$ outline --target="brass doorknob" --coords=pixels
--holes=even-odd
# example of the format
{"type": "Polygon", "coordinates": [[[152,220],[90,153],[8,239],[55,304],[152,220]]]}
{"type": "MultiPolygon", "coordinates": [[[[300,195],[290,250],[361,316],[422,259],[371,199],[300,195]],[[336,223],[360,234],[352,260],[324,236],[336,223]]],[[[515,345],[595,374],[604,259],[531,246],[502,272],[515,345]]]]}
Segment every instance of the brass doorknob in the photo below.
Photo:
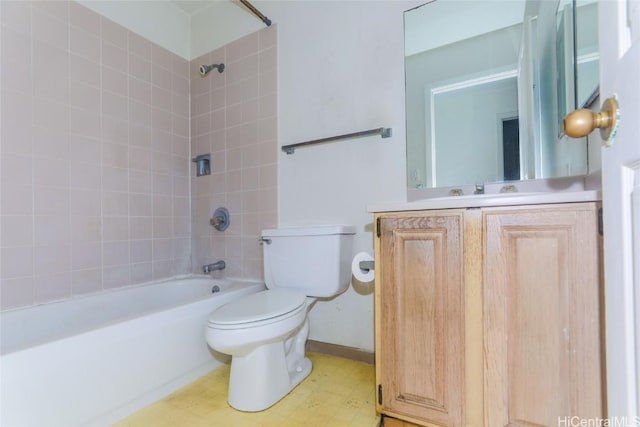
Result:
{"type": "Polygon", "coordinates": [[[565,134],[570,137],[577,138],[584,137],[591,133],[594,129],[599,128],[604,141],[611,141],[617,130],[619,119],[618,103],[614,96],[605,100],[599,113],[593,111],[588,109],[578,109],[566,115],[563,121],[565,134]]]}

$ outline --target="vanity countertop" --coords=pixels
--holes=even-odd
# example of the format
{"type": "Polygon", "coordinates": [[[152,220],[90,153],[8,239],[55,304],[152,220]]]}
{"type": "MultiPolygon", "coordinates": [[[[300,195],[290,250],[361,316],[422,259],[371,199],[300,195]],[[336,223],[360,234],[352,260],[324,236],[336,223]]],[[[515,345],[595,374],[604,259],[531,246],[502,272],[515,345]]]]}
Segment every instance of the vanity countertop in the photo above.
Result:
{"type": "Polygon", "coordinates": [[[443,209],[485,207],[565,203],[597,201],[601,200],[601,191],[587,191],[544,192],[536,193],[504,193],[441,197],[428,198],[409,202],[399,202],[375,203],[367,206],[367,211],[372,213],[379,212],[410,211],[443,209]]]}

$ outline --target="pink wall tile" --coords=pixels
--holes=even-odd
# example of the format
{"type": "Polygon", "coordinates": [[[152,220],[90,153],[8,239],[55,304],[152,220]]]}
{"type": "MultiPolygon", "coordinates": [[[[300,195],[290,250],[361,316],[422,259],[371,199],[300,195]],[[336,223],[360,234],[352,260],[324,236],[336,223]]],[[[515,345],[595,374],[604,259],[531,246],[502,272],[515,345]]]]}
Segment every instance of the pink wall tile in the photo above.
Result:
{"type": "Polygon", "coordinates": [[[67,188],[58,188],[36,187],[34,191],[34,215],[64,215],[68,213],[70,209],[70,190],[67,188]]]}
{"type": "MultiPolygon", "coordinates": [[[[196,67],[207,60],[206,56],[191,62],[192,78],[192,113],[197,110],[198,116],[192,116],[192,154],[203,154],[209,152],[213,154],[214,172],[210,178],[194,178],[192,182],[192,207],[193,271],[198,272],[203,264],[223,258],[228,263],[223,275],[262,278],[262,253],[256,239],[264,226],[277,226],[277,153],[276,40],[276,28],[268,28],[236,41],[224,47],[227,65],[223,80],[214,73],[206,77],[211,83],[207,86],[195,72],[196,67]],[[234,219],[224,234],[216,232],[206,224],[214,208],[225,205],[234,219]],[[208,124],[201,116],[207,96],[210,101],[208,108],[210,120],[208,124]]],[[[211,52],[209,59],[220,51],[211,52]]]]}
{"type": "Polygon", "coordinates": [[[101,57],[103,66],[119,71],[124,72],[128,72],[128,55],[126,50],[122,48],[115,46],[110,43],[103,41],[102,46],[102,55],[101,57]]]}
{"type": "Polygon", "coordinates": [[[76,270],[72,271],[72,291],[73,295],[81,295],[81,294],[97,292],[102,290],[102,269],[91,269],[87,270],[76,270]]]}
{"type": "MultiPolygon", "coordinates": [[[[31,55],[25,55],[25,52],[30,52],[32,40],[28,31],[26,34],[14,30],[3,25],[1,29],[2,47],[0,51],[2,78],[2,86],[24,93],[32,93],[32,81],[33,69],[31,61],[31,55]]],[[[15,2],[0,2],[0,4],[4,8],[5,3],[15,3],[15,2]]]]}
{"type": "Polygon", "coordinates": [[[2,287],[0,290],[0,300],[1,304],[0,308],[4,310],[33,304],[33,277],[31,276],[18,278],[2,280],[2,287]]]}
{"type": "Polygon", "coordinates": [[[83,57],[92,61],[99,62],[101,55],[101,41],[99,36],[88,33],[86,30],[71,26],[70,30],[69,39],[71,53],[83,57]]]}
{"type": "Polygon", "coordinates": [[[70,243],[71,234],[69,216],[67,215],[57,214],[59,215],[49,215],[35,216],[34,221],[34,245],[64,245],[70,243]]]}
{"type": "Polygon", "coordinates": [[[134,240],[130,241],[130,259],[132,263],[149,262],[152,260],[152,240],[149,239],[145,240],[134,240]]]}
{"type": "Polygon", "coordinates": [[[276,26],[275,26],[264,29],[259,32],[259,37],[260,49],[263,50],[267,49],[271,47],[275,47],[277,44],[277,33],[276,26]]]}
{"type": "Polygon", "coordinates": [[[72,270],[80,270],[101,268],[102,262],[102,246],[100,242],[73,242],[71,249],[71,264],[72,270]]]}
{"type": "Polygon", "coordinates": [[[173,59],[175,55],[171,54],[168,50],[162,47],[152,43],[152,58],[154,63],[161,67],[162,67],[168,71],[171,71],[173,67],[173,59]]]}
{"type": "Polygon", "coordinates": [[[231,63],[249,55],[257,53],[260,49],[260,31],[258,31],[243,37],[226,45],[226,51],[227,61],[231,63]]]}
{"type": "Polygon", "coordinates": [[[106,18],[101,17],[101,35],[103,40],[109,42],[109,43],[122,49],[127,49],[128,39],[128,32],[125,28],[114,22],[106,18]]]}
{"type": "Polygon", "coordinates": [[[101,69],[99,63],[74,54],[70,54],[70,77],[72,81],[88,84],[99,88],[101,83],[100,81],[101,69]]]}
{"type": "Polygon", "coordinates": [[[41,1],[36,1],[32,2],[33,9],[41,11],[46,13],[62,21],[67,25],[69,21],[69,3],[65,1],[51,1],[43,0],[41,1]]]}
{"type": "Polygon", "coordinates": [[[151,105],[151,84],[147,81],[142,80],[129,76],[129,96],[134,100],[147,105],[151,105]]]}
{"type": "MultiPolygon", "coordinates": [[[[150,105],[145,103],[139,102],[133,99],[129,99],[129,120],[131,124],[136,125],[140,125],[150,127],[152,123],[152,109],[150,105]]],[[[151,92],[149,92],[149,99],[151,99],[151,92]]]]}
{"type": "Polygon", "coordinates": [[[129,260],[129,241],[114,241],[112,242],[104,242],[102,246],[102,250],[103,264],[106,266],[121,265],[128,264],[129,260]]]}
{"type": "Polygon", "coordinates": [[[152,188],[152,177],[150,172],[146,171],[135,171],[131,170],[129,173],[129,189],[131,193],[147,193],[147,195],[150,195],[152,188]]]}
{"type": "MultiPolygon", "coordinates": [[[[0,2],[1,13],[0,11],[1,23],[3,27],[13,28],[28,34],[31,30],[31,8],[29,3],[27,2],[15,0],[16,1],[4,1],[0,2]]],[[[6,42],[6,40],[3,36],[3,41],[6,42]]]]}
{"type": "Polygon", "coordinates": [[[153,279],[152,268],[152,262],[148,262],[144,263],[131,264],[130,270],[131,278],[132,283],[141,283],[150,281],[153,279]]]}
{"type": "MultiPolygon", "coordinates": [[[[130,193],[129,196],[129,212],[132,217],[147,217],[152,215],[152,199],[151,195],[147,194],[142,194],[130,193]]],[[[135,218],[131,218],[132,220],[135,218]]]]}
{"type": "Polygon", "coordinates": [[[69,193],[69,211],[71,215],[90,216],[99,216],[101,213],[101,202],[100,192],[98,192],[93,189],[82,189],[72,188],[69,193]]]}
{"type": "Polygon", "coordinates": [[[103,288],[110,289],[122,287],[131,284],[130,265],[126,264],[127,265],[120,265],[109,267],[103,267],[103,288]]]}
{"type": "Polygon", "coordinates": [[[71,296],[71,276],[70,272],[53,274],[39,275],[34,276],[33,289],[33,301],[37,304],[68,298],[71,296]]]}
{"type": "Polygon", "coordinates": [[[203,263],[221,259],[229,260],[226,275],[261,277],[261,253],[255,242],[261,225],[276,223],[275,157],[265,153],[276,150],[276,78],[275,62],[276,28],[254,33],[190,63],[75,2],[4,2],[0,2],[2,49],[2,198],[12,206],[3,206],[0,221],[2,227],[1,256],[10,269],[2,269],[2,309],[50,301],[200,270],[203,263]],[[235,219],[228,233],[218,233],[207,224],[214,208],[227,205],[235,219]],[[200,151],[213,153],[213,176],[196,179],[190,158],[200,151]],[[226,62],[227,70],[201,77],[196,69],[200,64],[226,62]],[[33,73],[34,69],[45,67],[48,73],[33,73]],[[263,127],[269,135],[258,136],[263,127]],[[261,123],[264,118],[273,118],[273,122],[261,123]]]}
{"type": "Polygon", "coordinates": [[[67,103],[57,102],[42,99],[36,99],[34,103],[33,120],[33,124],[39,126],[50,129],[54,129],[65,130],[69,129],[70,111],[69,107],[67,103]]]}
{"type": "Polygon", "coordinates": [[[129,239],[129,218],[120,216],[116,217],[111,217],[103,216],[102,221],[102,237],[104,242],[117,241],[124,241],[129,239]]]}
{"type": "Polygon", "coordinates": [[[131,76],[136,78],[150,83],[151,79],[151,61],[136,55],[129,54],[129,72],[131,76]]]}
{"type": "Polygon", "coordinates": [[[131,217],[129,222],[130,226],[130,239],[136,240],[151,239],[153,236],[152,223],[152,219],[149,215],[144,217],[131,217]]]}
{"type": "Polygon", "coordinates": [[[36,246],[34,252],[34,275],[43,275],[61,273],[67,273],[70,271],[71,261],[71,245],[67,244],[67,245],[36,246]]]}
{"type": "Polygon", "coordinates": [[[136,34],[132,32],[128,32],[129,52],[139,57],[148,61],[151,61],[152,46],[151,42],[136,34]]]}
{"type": "Polygon", "coordinates": [[[21,246],[19,247],[8,247],[2,248],[0,256],[3,267],[1,274],[3,279],[7,279],[20,277],[31,276],[33,273],[33,248],[30,246],[21,246]]]}
{"type": "Polygon", "coordinates": [[[102,89],[109,92],[126,97],[128,94],[128,76],[124,73],[107,67],[103,67],[102,72],[102,89]]]}
{"type": "Polygon", "coordinates": [[[95,113],[99,113],[101,105],[101,96],[100,91],[97,87],[86,85],[81,83],[70,85],[70,106],[86,110],[95,113]]]}
{"type": "Polygon", "coordinates": [[[11,186],[6,183],[2,183],[2,203],[0,207],[0,215],[33,215],[33,188],[28,186],[11,186]]]}
{"type": "Polygon", "coordinates": [[[71,26],[79,28],[98,37],[100,36],[100,16],[76,2],[72,1],[69,4],[69,14],[71,26]]]}
{"type": "MultiPolygon", "coordinates": [[[[34,38],[50,45],[64,50],[68,50],[69,36],[69,27],[68,23],[49,13],[48,12],[37,7],[33,7],[31,16],[32,18],[32,34],[34,38]]],[[[61,2],[44,2],[41,4],[46,4],[63,3],[61,2]]]]}
{"type": "MultiPolygon", "coordinates": [[[[190,67],[189,61],[176,55],[173,55],[172,60],[172,70],[175,75],[183,78],[189,80],[190,78],[190,72],[189,65],[190,67]]],[[[188,94],[188,87],[187,92],[188,94]]]]}
{"type": "Polygon", "coordinates": [[[99,216],[71,215],[70,221],[71,235],[71,239],[72,243],[79,242],[91,242],[100,241],[102,238],[102,218],[99,216]]]}
{"type": "Polygon", "coordinates": [[[172,96],[172,112],[176,115],[187,118],[189,117],[189,108],[190,102],[189,95],[183,95],[174,93],[172,96]]]}
{"type": "Polygon", "coordinates": [[[168,91],[171,91],[172,85],[172,73],[167,69],[159,65],[154,64],[151,69],[152,73],[152,84],[168,91]]]}

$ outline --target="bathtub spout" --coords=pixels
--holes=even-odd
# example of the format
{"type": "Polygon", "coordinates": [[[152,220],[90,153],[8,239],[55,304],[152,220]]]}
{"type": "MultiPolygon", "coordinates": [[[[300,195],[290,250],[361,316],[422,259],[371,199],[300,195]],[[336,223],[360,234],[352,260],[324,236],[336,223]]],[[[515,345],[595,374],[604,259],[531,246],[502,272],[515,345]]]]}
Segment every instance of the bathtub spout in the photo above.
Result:
{"type": "Polygon", "coordinates": [[[206,265],[203,266],[203,272],[206,274],[216,270],[223,270],[226,266],[225,261],[221,260],[214,263],[206,265]]]}

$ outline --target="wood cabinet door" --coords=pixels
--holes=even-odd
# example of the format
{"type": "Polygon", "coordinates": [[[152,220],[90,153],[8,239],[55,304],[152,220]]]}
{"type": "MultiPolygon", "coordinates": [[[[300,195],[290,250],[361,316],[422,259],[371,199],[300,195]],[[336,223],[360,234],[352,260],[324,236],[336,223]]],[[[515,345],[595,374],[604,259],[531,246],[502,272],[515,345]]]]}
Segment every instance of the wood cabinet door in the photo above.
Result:
{"type": "Polygon", "coordinates": [[[574,417],[593,419],[603,416],[603,367],[601,341],[601,286],[599,262],[599,238],[597,234],[597,207],[593,202],[554,207],[485,209],[483,213],[484,255],[484,310],[485,400],[485,425],[494,427],[505,426],[546,426],[569,425],[574,417]]]}
{"type": "Polygon", "coordinates": [[[462,241],[463,211],[441,211],[420,215],[400,215],[392,217],[381,216],[379,226],[380,234],[376,272],[376,341],[377,373],[379,384],[379,411],[408,420],[443,426],[462,426],[464,419],[464,310],[462,241]]]}

